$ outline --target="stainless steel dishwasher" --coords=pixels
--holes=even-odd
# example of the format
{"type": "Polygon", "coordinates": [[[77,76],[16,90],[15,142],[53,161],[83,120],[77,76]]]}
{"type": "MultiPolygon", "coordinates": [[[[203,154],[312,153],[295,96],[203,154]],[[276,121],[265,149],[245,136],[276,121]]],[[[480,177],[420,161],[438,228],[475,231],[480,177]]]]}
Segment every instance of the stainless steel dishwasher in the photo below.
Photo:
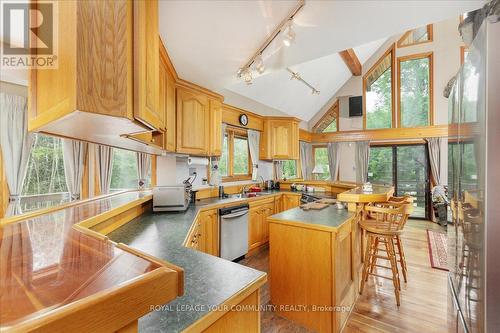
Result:
{"type": "Polygon", "coordinates": [[[220,223],[220,257],[232,261],[245,255],[248,251],[248,216],[249,208],[248,204],[244,204],[227,208],[219,209],[220,223]]]}

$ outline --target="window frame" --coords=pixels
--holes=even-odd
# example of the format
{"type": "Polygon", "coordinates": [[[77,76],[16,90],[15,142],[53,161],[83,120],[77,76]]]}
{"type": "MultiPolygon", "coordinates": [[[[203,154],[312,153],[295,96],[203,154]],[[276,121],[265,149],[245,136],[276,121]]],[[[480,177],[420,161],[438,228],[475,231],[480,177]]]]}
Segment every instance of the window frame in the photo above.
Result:
{"type": "MultiPolygon", "coordinates": [[[[366,118],[367,114],[366,109],[366,89],[367,87],[366,82],[368,77],[378,66],[390,53],[391,56],[391,127],[388,128],[395,128],[396,121],[395,116],[395,109],[396,99],[395,101],[396,93],[396,83],[395,85],[396,77],[396,54],[395,50],[397,44],[393,43],[370,68],[363,76],[362,89],[362,100],[363,122],[363,130],[367,130],[366,123],[366,118]]],[[[369,129],[372,130],[379,130],[377,129],[369,129]]],[[[381,129],[384,130],[385,128],[381,129]]]]}
{"type": "Polygon", "coordinates": [[[248,180],[252,179],[252,170],[253,166],[248,145],[247,144],[248,160],[248,174],[234,174],[234,138],[243,138],[248,140],[248,136],[247,131],[239,128],[230,127],[228,126],[225,131],[224,135],[227,135],[227,150],[228,148],[227,157],[227,176],[222,176],[222,182],[230,182],[235,181],[248,180]]]}
{"type": "MultiPolygon", "coordinates": [[[[312,132],[319,133],[332,133],[339,132],[340,130],[340,115],[339,104],[339,100],[337,99],[328,110],[329,111],[325,112],[318,122],[313,126],[312,132]],[[336,122],[336,129],[335,131],[325,132],[324,131],[318,132],[318,128],[323,125],[324,122],[327,117],[331,116],[332,114],[336,122]]],[[[327,128],[330,124],[330,123],[326,126],[327,128]]]]}
{"type": "MultiPolygon", "coordinates": [[[[313,169],[314,169],[316,165],[316,149],[319,148],[323,148],[328,149],[328,146],[325,144],[319,144],[317,145],[313,145],[312,148],[313,167],[313,169]]],[[[316,175],[313,175],[313,177],[315,181],[327,181],[329,180],[316,179],[316,175]]],[[[335,181],[336,181],[338,181],[340,176],[340,172],[339,172],[335,181]]],[[[331,172],[330,174],[330,181],[334,181],[334,180],[331,179],[331,172]]],[[[327,151],[328,153],[328,150],[327,151]]]]}
{"type": "Polygon", "coordinates": [[[467,46],[463,45],[464,46],[460,46],[460,65],[463,65],[465,60],[465,55],[466,51],[467,53],[469,52],[469,48],[467,46]]]}
{"type": "Polygon", "coordinates": [[[404,45],[402,45],[402,43],[411,32],[415,30],[416,29],[412,29],[407,31],[398,39],[397,43],[397,47],[400,48],[411,47],[409,46],[419,45],[427,43],[433,42],[433,24],[429,24],[426,26],[427,30],[428,40],[423,41],[419,42],[415,42],[410,44],[404,45]]]}
{"type": "Polygon", "coordinates": [[[414,54],[398,57],[397,60],[397,74],[398,72],[397,81],[398,90],[397,109],[397,128],[416,128],[414,127],[402,127],[401,120],[402,120],[401,99],[401,63],[405,61],[411,60],[429,58],[429,101],[428,124],[422,127],[434,126],[434,75],[433,71],[434,66],[433,57],[433,52],[425,52],[423,53],[414,54]]]}

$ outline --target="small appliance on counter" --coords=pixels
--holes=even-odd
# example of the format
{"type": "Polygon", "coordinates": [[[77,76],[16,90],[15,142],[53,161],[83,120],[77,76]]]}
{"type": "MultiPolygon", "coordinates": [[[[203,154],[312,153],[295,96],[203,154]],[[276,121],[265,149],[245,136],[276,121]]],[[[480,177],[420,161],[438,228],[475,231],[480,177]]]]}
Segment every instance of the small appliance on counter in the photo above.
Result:
{"type": "Polygon", "coordinates": [[[153,187],[153,212],[170,211],[185,211],[188,207],[190,202],[191,194],[191,184],[178,184],[180,185],[158,186],[153,187]]]}

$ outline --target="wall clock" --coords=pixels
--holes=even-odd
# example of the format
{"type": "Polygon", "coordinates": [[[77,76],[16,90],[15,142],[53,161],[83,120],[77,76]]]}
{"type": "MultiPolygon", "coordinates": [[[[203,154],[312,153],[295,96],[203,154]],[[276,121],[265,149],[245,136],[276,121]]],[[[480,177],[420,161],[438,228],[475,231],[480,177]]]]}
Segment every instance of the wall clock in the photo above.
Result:
{"type": "Polygon", "coordinates": [[[241,114],[239,117],[239,121],[241,125],[246,126],[248,125],[248,116],[245,114],[241,114]]]}

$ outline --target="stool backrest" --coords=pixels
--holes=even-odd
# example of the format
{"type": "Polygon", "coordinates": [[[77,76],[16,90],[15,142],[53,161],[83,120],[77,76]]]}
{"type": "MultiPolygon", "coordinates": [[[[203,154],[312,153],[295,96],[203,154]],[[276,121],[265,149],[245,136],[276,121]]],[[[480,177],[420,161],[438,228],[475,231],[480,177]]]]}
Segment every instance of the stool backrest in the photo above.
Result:
{"type": "Polygon", "coordinates": [[[395,232],[403,230],[409,216],[413,210],[412,204],[386,203],[378,203],[373,206],[365,206],[365,211],[368,216],[377,222],[377,228],[381,230],[388,231],[393,231],[395,232]]]}

